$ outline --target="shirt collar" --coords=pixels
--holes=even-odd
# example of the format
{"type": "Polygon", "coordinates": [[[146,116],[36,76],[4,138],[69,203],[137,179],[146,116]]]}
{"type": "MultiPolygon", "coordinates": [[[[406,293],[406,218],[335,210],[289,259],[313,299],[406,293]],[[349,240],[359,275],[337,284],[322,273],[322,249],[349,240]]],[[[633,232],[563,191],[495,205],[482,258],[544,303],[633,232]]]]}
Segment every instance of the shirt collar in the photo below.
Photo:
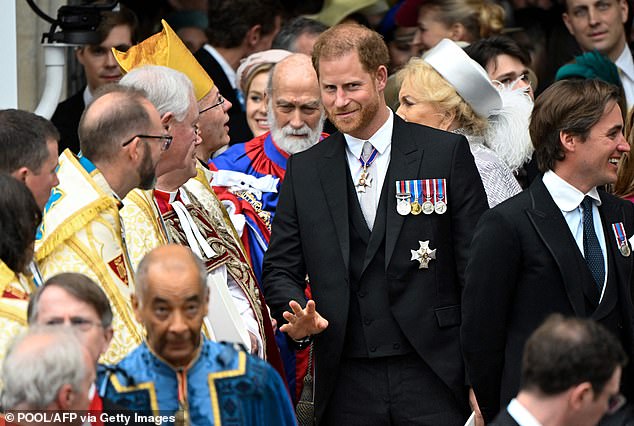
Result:
{"type": "Polygon", "coordinates": [[[513,398],[507,407],[507,410],[511,416],[519,425],[524,426],[543,426],[517,399],[513,398]]]}
{"type": "Polygon", "coordinates": [[[237,89],[236,80],[236,72],[233,68],[217,50],[212,46],[208,44],[204,44],[203,47],[219,64],[223,70],[233,89],[237,89]]]}
{"type": "Polygon", "coordinates": [[[543,175],[543,182],[559,209],[565,212],[569,212],[578,208],[586,195],[590,197],[594,200],[596,205],[601,205],[601,200],[595,186],[586,194],[583,193],[563,179],[554,172],[550,170],[543,175]]]}
{"type": "Polygon", "coordinates": [[[388,107],[389,116],[385,123],[368,139],[359,139],[348,134],[343,134],[348,148],[355,158],[360,158],[362,151],[363,145],[366,140],[370,142],[379,153],[381,155],[387,150],[391,143],[393,128],[394,116],[393,118],[393,113],[388,107]]]}
{"type": "Polygon", "coordinates": [[[621,72],[634,81],[634,59],[632,58],[632,54],[627,44],[626,44],[621,54],[615,62],[615,64],[621,72]]]}
{"type": "Polygon", "coordinates": [[[84,107],[87,107],[92,101],[94,96],[93,95],[89,87],[87,85],[84,90],[83,95],[84,107]]]}

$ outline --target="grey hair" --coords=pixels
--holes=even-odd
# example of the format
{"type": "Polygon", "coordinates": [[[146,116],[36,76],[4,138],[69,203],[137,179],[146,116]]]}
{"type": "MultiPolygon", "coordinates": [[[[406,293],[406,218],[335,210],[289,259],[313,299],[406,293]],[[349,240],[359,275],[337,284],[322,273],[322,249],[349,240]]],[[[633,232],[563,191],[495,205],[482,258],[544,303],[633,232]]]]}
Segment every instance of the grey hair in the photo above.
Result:
{"type": "MultiPolygon", "coordinates": [[[[183,265],[176,265],[172,262],[166,263],[164,258],[159,257],[155,254],[155,250],[152,250],[146,255],[142,259],[137,268],[135,276],[135,293],[137,301],[141,306],[143,297],[148,285],[148,273],[152,264],[157,263],[161,263],[169,269],[174,269],[179,268],[183,265]]],[[[199,278],[199,284],[201,288],[201,292],[205,292],[207,288],[207,269],[205,263],[187,247],[196,266],[199,278]]]]}
{"type": "Polygon", "coordinates": [[[135,69],[128,73],[120,80],[120,84],[137,88],[142,89],[146,92],[148,100],[156,107],[161,116],[168,112],[172,112],[176,120],[180,122],[184,120],[192,103],[196,103],[192,81],[184,74],[168,67],[153,65],[146,65],[135,69]]]}
{"type": "Polygon", "coordinates": [[[59,326],[33,326],[18,336],[10,345],[2,367],[2,378],[4,382],[0,403],[4,409],[20,409],[43,410],[55,401],[61,387],[66,384],[70,384],[75,392],[80,390],[86,374],[86,367],[83,355],[84,350],[77,336],[69,327],[59,326]],[[43,337],[52,338],[43,351],[41,346],[36,346],[30,351],[20,349],[27,341],[43,337]]]}

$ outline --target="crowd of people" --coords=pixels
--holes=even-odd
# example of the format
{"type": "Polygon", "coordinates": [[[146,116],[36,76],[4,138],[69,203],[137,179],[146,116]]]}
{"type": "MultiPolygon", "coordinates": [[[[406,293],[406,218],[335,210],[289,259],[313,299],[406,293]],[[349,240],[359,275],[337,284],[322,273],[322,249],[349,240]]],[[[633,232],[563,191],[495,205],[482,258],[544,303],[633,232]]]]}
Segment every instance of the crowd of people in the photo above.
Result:
{"type": "Polygon", "coordinates": [[[162,17],[125,4],[117,11],[103,11],[98,31],[101,43],[75,49],[87,85],[61,103],[50,120],[16,108],[0,112],[0,422],[19,425],[52,424],[296,425],[567,426],[634,424],[634,311],[633,295],[634,163],[628,158],[634,137],[632,99],[634,64],[628,43],[626,0],[566,0],[562,5],[478,0],[324,1],[310,17],[277,0],[172,1],[162,17]],[[561,68],[550,73],[544,62],[562,40],[577,42],[561,68]],[[542,43],[527,47],[524,36],[543,35],[542,43]],[[558,23],[528,19],[560,13],[558,23]]]}

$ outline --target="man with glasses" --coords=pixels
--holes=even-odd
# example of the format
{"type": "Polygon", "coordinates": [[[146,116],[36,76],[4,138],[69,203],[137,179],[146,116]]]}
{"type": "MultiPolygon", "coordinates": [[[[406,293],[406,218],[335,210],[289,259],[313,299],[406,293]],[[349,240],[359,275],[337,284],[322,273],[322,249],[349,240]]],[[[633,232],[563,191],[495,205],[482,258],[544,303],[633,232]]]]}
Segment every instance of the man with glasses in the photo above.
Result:
{"type": "Polygon", "coordinates": [[[85,110],[79,125],[81,154],[78,158],[68,149],[60,156],[58,173],[60,184],[54,188],[44,210],[43,221],[36,237],[35,256],[44,279],[61,272],[79,272],[89,277],[103,288],[114,308],[112,344],[103,356],[104,362],[116,362],[142,340],[141,329],[134,319],[130,303],[130,296],[134,289],[134,277],[128,254],[129,246],[120,215],[121,202],[131,190],[138,187],[149,189],[154,185],[157,165],[164,149],[169,148],[170,137],[166,132],[159,113],[142,91],[114,84],[98,89],[95,100],[85,110]]]}
{"type": "MultiPolygon", "coordinates": [[[[211,190],[208,178],[196,156],[196,147],[200,146],[201,135],[207,135],[206,122],[214,114],[225,115],[222,100],[213,83],[173,31],[165,23],[163,32],[153,36],[123,54],[114,54],[127,72],[120,83],[142,89],[148,94],[148,98],[157,105],[165,123],[169,123],[169,117],[184,120],[183,125],[196,125],[192,132],[179,131],[178,123],[173,126],[174,141],[169,153],[161,159],[157,168],[157,183],[154,191],[133,191],[125,201],[126,207],[121,211],[130,236],[133,264],[137,266],[141,258],[155,247],[170,242],[186,245],[205,262],[211,280],[222,285],[229,301],[233,301],[238,312],[235,321],[242,324],[237,328],[246,328],[250,341],[251,351],[268,360],[275,366],[280,366],[279,353],[274,341],[272,326],[265,303],[246,255],[239,243],[237,236],[220,203],[211,190]],[[186,70],[190,76],[193,68],[201,70],[197,78],[190,78],[173,68],[186,70]],[[186,149],[182,146],[187,146],[186,167],[180,166],[180,153],[186,149]],[[215,104],[219,104],[200,115],[199,111],[215,104]],[[176,65],[164,58],[179,58],[176,65]],[[165,63],[169,66],[148,65],[153,62],[165,63]],[[169,55],[164,54],[165,44],[169,48],[169,55]],[[203,99],[203,106],[195,99],[203,99]],[[148,54],[157,50],[156,55],[148,54]]],[[[215,326],[214,317],[209,317],[212,329],[215,326]]]]}
{"type": "MultiPolygon", "coordinates": [[[[113,315],[108,298],[100,287],[89,278],[84,275],[76,273],[61,273],[50,278],[32,295],[28,309],[28,326],[45,326],[64,325],[71,326],[79,340],[90,355],[93,366],[97,366],[99,358],[107,350],[113,335],[112,321],[113,315]]],[[[122,408],[106,398],[102,398],[93,388],[89,410],[94,414],[98,415],[102,412],[111,413],[121,412],[122,408]]]]}
{"type": "MultiPolygon", "coordinates": [[[[612,415],[624,405],[625,399],[619,392],[620,377],[627,358],[618,340],[606,329],[592,320],[573,318],[565,318],[561,315],[554,314],[535,330],[527,341],[523,352],[521,388],[518,394],[498,416],[490,426],[524,426],[537,425],[570,426],[595,426],[605,414],[612,415]]],[[[612,424],[609,418],[605,418],[601,424],[612,424]]]]}

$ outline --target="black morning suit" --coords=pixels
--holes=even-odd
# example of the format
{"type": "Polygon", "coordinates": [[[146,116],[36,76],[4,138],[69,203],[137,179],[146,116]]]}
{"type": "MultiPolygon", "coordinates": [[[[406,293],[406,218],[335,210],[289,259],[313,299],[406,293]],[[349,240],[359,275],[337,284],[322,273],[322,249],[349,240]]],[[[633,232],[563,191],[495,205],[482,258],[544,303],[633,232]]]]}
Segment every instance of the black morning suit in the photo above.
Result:
{"type": "Polygon", "coordinates": [[[317,311],[330,322],[328,328],[315,338],[316,398],[316,418],[321,421],[336,381],[341,359],[353,356],[386,357],[408,353],[417,355],[428,365],[443,389],[426,389],[421,392],[450,394],[466,419],[468,415],[463,365],[460,353],[459,336],[461,289],[472,233],[479,216],[487,207],[486,196],[466,140],[460,136],[405,122],[395,115],[390,160],[372,234],[363,224],[347,161],[344,135],[338,132],[306,151],[290,157],[273,225],[271,241],[264,260],[263,284],[268,303],[279,322],[291,298],[303,304],[305,278],[308,273],[317,311]],[[447,182],[448,210],[445,214],[400,216],[396,211],[396,180],[445,178],[447,182]],[[428,241],[437,254],[437,259],[430,262],[428,269],[419,269],[419,263],[411,260],[411,250],[419,249],[419,241],[428,241]]]}
{"type": "Polygon", "coordinates": [[[52,122],[58,130],[60,134],[60,138],[58,150],[61,154],[68,147],[72,152],[76,154],[80,151],[80,147],[78,133],[78,127],[81,116],[85,108],[84,100],[83,96],[85,87],[64,101],[59,103],[51,119],[52,122]]]}
{"type": "MultiPolygon", "coordinates": [[[[632,345],[633,332],[631,295],[633,256],[624,257],[619,250],[611,224],[622,222],[629,239],[634,231],[634,206],[603,191],[598,191],[603,204],[599,208],[604,232],[608,259],[607,284],[603,298],[599,304],[599,291],[563,216],[541,179],[537,178],[528,189],[485,213],[476,228],[466,273],[466,285],[463,295],[463,317],[461,336],[468,378],[473,387],[485,420],[490,421],[517,393],[519,388],[522,351],[527,337],[552,313],[594,319],[608,328],[618,337],[630,359],[634,353],[632,345]]],[[[632,372],[627,368],[623,371],[624,385],[622,391],[631,400],[632,372]]]]}

